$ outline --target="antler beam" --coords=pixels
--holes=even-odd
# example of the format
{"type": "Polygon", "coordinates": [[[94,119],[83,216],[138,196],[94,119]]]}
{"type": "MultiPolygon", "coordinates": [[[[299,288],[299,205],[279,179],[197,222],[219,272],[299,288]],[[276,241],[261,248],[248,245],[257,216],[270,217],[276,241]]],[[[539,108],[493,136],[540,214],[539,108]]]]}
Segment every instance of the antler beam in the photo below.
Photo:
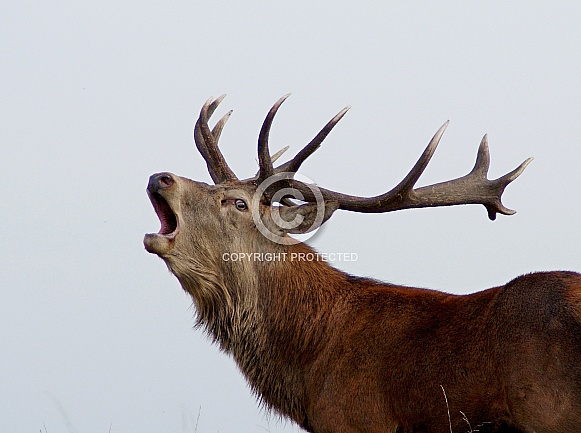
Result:
{"type": "MultiPolygon", "coordinates": [[[[361,197],[348,195],[328,190],[323,188],[319,188],[325,200],[333,200],[339,202],[339,208],[344,210],[367,213],[381,213],[412,208],[435,207],[468,204],[483,204],[486,208],[490,219],[495,220],[497,213],[512,215],[516,211],[506,208],[501,201],[501,197],[507,185],[513,181],[521,174],[533,158],[528,158],[517,168],[505,175],[495,180],[488,180],[487,175],[490,163],[489,149],[486,135],[482,138],[474,168],[465,176],[455,179],[414,189],[415,185],[431,159],[448,123],[447,121],[436,133],[417,162],[405,178],[393,189],[381,195],[373,197],[361,197]]],[[[289,185],[302,193],[307,201],[314,201],[315,198],[310,187],[303,183],[292,179],[289,185]]]]}

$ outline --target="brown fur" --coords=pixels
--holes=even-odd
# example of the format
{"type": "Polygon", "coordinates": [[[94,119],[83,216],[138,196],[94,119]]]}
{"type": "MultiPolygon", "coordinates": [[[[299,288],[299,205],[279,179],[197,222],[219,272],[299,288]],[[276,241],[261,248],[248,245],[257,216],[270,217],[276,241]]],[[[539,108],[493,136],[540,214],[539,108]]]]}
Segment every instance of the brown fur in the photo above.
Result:
{"type": "Polygon", "coordinates": [[[562,433],[581,432],[581,274],[569,272],[536,273],[522,276],[501,287],[461,296],[429,290],[398,286],[349,275],[322,261],[289,260],[291,253],[315,252],[305,244],[283,246],[271,242],[260,236],[248,212],[239,211],[227,201],[235,197],[250,201],[254,188],[252,184],[208,185],[171,175],[172,185],[149,189],[168,203],[178,222],[175,234],[146,235],[145,248],[163,258],[196,304],[199,323],[225,352],[232,355],[257,396],[267,406],[312,433],[393,433],[424,432],[439,433],[473,431],[483,432],[562,433]],[[287,253],[286,261],[224,261],[223,254],[232,252],[287,253]]]}

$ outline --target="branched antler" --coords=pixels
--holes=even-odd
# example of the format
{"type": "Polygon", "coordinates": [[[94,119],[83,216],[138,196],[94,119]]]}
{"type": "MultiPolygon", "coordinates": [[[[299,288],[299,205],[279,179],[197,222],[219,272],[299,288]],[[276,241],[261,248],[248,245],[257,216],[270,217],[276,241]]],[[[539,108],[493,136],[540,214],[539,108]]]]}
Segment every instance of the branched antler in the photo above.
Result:
{"type": "MultiPolygon", "coordinates": [[[[506,186],[517,178],[533,158],[526,159],[518,168],[495,180],[488,180],[487,175],[490,163],[489,149],[486,134],[482,139],[477,155],[475,166],[467,175],[459,178],[414,189],[415,185],[431,159],[449,122],[446,122],[436,133],[414,166],[398,185],[386,193],[373,197],[363,197],[353,196],[317,187],[325,200],[338,202],[340,209],[351,211],[369,213],[379,213],[414,208],[448,206],[464,204],[483,204],[486,208],[490,219],[495,220],[497,213],[512,215],[516,211],[506,208],[502,203],[501,198],[506,186]]],[[[273,164],[287,148],[281,150],[271,157],[269,149],[269,134],[273,120],[279,108],[289,95],[285,95],[276,102],[269,112],[261,128],[258,143],[259,172],[255,177],[241,181],[259,184],[274,175],[286,174],[266,192],[270,197],[273,189],[278,189],[291,187],[301,193],[305,201],[316,201],[312,186],[294,179],[294,175],[306,159],[319,148],[322,142],[351,107],[346,107],[333,117],[313,139],[290,160],[276,167],[273,164]]],[[[237,179],[226,163],[217,146],[219,135],[231,112],[226,114],[210,132],[207,121],[224,97],[213,100],[208,100],[202,109],[195,130],[196,144],[207,163],[212,179],[217,183],[237,179]]],[[[289,206],[294,204],[285,196],[281,202],[289,206]]]]}
{"type": "MultiPolygon", "coordinates": [[[[416,183],[428,164],[448,124],[447,121],[436,133],[417,162],[405,178],[393,189],[381,195],[373,197],[357,197],[319,188],[323,196],[327,200],[339,201],[340,209],[352,211],[370,213],[379,213],[414,208],[448,206],[466,204],[482,204],[487,208],[489,219],[494,220],[497,213],[512,215],[516,211],[506,208],[501,201],[501,197],[507,185],[518,177],[533,159],[529,158],[518,167],[509,173],[495,180],[488,180],[487,175],[490,163],[489,149],[486,135],[482,138],[474,168],[465,176],[455,179],[414,189],[416,183]]],[[[307,201],[315,200],[310,187],[301,182],[293,180],[290,184],[304,195],[307,201]]]]}

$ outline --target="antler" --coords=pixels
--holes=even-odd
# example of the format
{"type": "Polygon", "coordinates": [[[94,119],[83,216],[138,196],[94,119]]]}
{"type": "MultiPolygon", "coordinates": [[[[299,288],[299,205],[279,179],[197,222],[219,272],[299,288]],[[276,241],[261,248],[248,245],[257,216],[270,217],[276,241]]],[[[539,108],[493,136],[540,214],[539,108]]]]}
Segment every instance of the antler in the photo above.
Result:
{"type": "Polygon", "coordinates": [[[340,111],[334,118],[330,120],[316,136],[300,151],[289,161],[275,168],[273,166],[274,161],[280,156],[282,152],[286,151],[288,147],[278,152],[269,159],[268,141],[270,129],[275,115],[282,104],[291,94],[287,94],[278,100],[271,109],[266,117],[260,132],[258,145],[259,165],[259,172],[257,176],[258,183],[262,181],[276,173],[289,172],[296,173],[304,161],[319,148],[322,142],[350,108],[349,106],[340,111]]]}
{"type": "MultiPolygon", "coordinates": [[[[373,197],[361,197],[348,195],[317,187],[325,200],[338,202],[340,209],[351,211],[369,213],[380,213],[413,208],[448,206],[464,204],[482,204],[487,208],[489,219],[494,220],[497,213],[512,215],[517,211],[506,208],[501,201],[501,197],[507,185],[518,177],[533,159],[528,157],[518,168],[495,180],[488,180],[487,175],[490,163],[489,149],[486,135],[482,138],[474,168],[465,176],[455,179],[415,189],[415,185],[431,159],[448,124],[447,121],[436,133],[414,166],[403,180],[389,192],[373,197]]],[[[268,133],[275,114],[288,95],[279,100],[269,112],[262,129],[259,144],[259,157],[261,164],[258,179],[260,181],[273,174],[285,172],[294,174],[307,157],[315,151],[337,123],[346,113],[350,107],[343,109],[318,133],[319,134],[289,161],[273,169],[272,162],[266,159],[268,152],[268,133]]],[[[284,186],[294,188],[302,194],[304,200],[310,202],[316,201],[312,187],[291,177],[290,175],[280,180],[284,186]]]]}
{"type": "Polygon", "coordinates": [[[222,130],[232,111],[230,111],[220,119],[211,131],[208,125],[209,119],[225,96],[225,94],[214,100],[211,98],[206,102],[202,108],[194,129],[194,140],[197,147],[207,164],[208,170],[213,180],[216,184],[231,180],[237,180],[237,178],[226,162],[218,147],[218,143],[222,130]]]}
{"type": "MultiPolygon", "coordinates": [[[[415,185],[431,159],[448,124],[447,121],[435,134],[414,166],[399,184],[386,193],[372,197],[358,197],[316,187],[325,200],[339,202],[339,209],[367,213],[380,213],[413,208],[448,206],[466,204],[482,204],[487,208],[489,219],[494,220],[497,214],[513,215],[515,211],[503,206],[501,199],[506,186],[517,178],[532,160],[530,157],[514,170],[495,180],[489,180],[487,176],[490,160],[486,134],[480,143],[474,168],[465,176],[455,179],[422,187],[416,189],[415,185]]],[[[294,175],[306,159],[319,148],[322,142],[351,107],[346,107],[330,120],[313,139],[290,160],[276,167],[274,163],[288,147],[284,148],[271,156],[269,149],[269,135],[272,123],[279,108],[289,95],[285,95],[276,102],[267,114],[259,135],[258,148],[259,171],[255,177],[240,181],[259,184],[273,175],[285,174],[266,190],[264,200],[269,201],[272,190],[291,187],[301,193],[304,201],[313,202],[317,199],[313,190],[313,186],[294,179],[294,175]]],[[[231,111],[219,120],[211,131],[207,122],[225,96],[221,96],[215,100],[209,99],[203,106],[196,124],[194,133],[196,146],[206,161],[211,176],[215,183],[220,183],[237,178],[226,162],[217,145],[221,131],[230,115],[231,111]]],[[[294,205],[287,195],[281,199],[282,204],[289,206],[294,205]]]]}
{"type": "MultiPolygon", "coordinates": [[[[398,185],[391,190],[381,195],[373,197],[357,197],[319,188],[325,200],[333,200],[339,202],[339,208],[345,210],[368,213],[380,213],[413,208],[448,206],[466,204],[482,204],[487,208],[489,219],[494,220],[497,213],[511,215],[517,212],[504,206],[501,201],[501,197],[507,185],[513,181],[521,174],[533,158],[528,158],[518,168],[495,180],[489,180],[487,176],[490,160],[486,134],[482,139],[474,168],[465,176],[455,179],[415,189],[414,186],[431,158],[448,123],[440,128],[410,172],[398,185]]],[[[315,197],[311,189],[305,184],[293,179],[290,183],[292,187],[301,192],[307,201],[314,201],[315,197]]]]}
{"type": "MultiPolygon", "coordinates": [[[[219,149],[218,144],[219,139],[224,126],[232,113],[232,110],[226,113],[216,124],[211,131],[208,123],[210,118],[226,95],[223,95],[215,99],[209,98],[203,106],[194,128],[194,140],[197,148],[207,164],[208,171],[215,184],[221,183],[230,180],[238,180],[234,172],[231,170],[219,149]]],[[[272,164],[288,149],[288,146],[280,150],[270,157],[268,151],[268,137],[273,118],[281,104],[291,94],[288,94],[279,100],[270,111],[264,123],[260,134],[259,143],[259,159],[262,175],[259,173],[256,177],[248,180],[255,181],[260,178],[260,182],[273,174],[272,164]]]]}

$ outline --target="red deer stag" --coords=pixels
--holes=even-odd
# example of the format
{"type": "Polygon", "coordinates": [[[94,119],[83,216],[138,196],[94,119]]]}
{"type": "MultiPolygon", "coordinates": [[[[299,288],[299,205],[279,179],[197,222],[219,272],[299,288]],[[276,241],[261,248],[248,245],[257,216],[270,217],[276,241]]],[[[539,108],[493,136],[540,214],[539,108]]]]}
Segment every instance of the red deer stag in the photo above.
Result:
{"type": "Polygon", "coordinates": [[[337,209],[367,213],[388,212],[402,209],[467,204],[484,204],[490,218],[515,213],[500,202],[505,187],[520,175],[530,160],[496,180],[488,180],[489,152],[485,136],[480,145],[474,168],[467,176],[415,189],[415,185],[433,154],[446,126],[439,129],[408,175],[393,190],[369,199],[347,195],[299,181],[293,176],[307,157],[314,152],[347,110],[342,110],[294,157],[276,168],[268,147],[269,128],[285,96],[270,109],[258,139],[259,172],[255,177],[240,181],[227,164],[217,145],[229,112],[211,129],[207,122],[223,98],[206,102],[195,125],[195,141],[215,185],[194,181],[165,172],[151,175],[147,191],[162,225],[158,233],[145,235],[145,249],[160,256],[193,299],[197,312],[197,321],[224,352],[231,354],[260,400],[269,408],[290,419],[310,433],[464,432],[581,433],[581,275],[573,272],[535,273],[519,277],[503,286],[468,295],[453,295],[431,290],[399,286],[346,274],[322,260],[300,260],[317,256],[312,248],[289,237],[287,233],[303,233],[318,227],[337,209]],[[265,228],[273,236],[264,236],[265,228]]]}

